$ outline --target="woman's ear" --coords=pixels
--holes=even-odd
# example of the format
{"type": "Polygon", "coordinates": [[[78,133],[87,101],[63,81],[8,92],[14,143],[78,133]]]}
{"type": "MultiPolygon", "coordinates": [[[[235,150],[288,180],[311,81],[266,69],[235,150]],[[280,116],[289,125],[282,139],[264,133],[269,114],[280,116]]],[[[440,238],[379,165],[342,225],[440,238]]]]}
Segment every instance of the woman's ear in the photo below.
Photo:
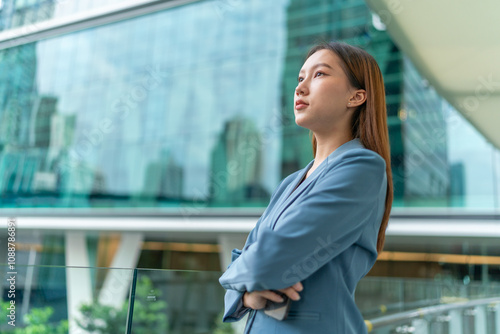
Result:
{"type": "Polygon", "coordinates": [[[348,107],[357,107],[361,105],[365,102],[367,97],[366,95],[366,91],[363,89],[358,89],[360,90],[356,90],[349,100],[348,107]]]}

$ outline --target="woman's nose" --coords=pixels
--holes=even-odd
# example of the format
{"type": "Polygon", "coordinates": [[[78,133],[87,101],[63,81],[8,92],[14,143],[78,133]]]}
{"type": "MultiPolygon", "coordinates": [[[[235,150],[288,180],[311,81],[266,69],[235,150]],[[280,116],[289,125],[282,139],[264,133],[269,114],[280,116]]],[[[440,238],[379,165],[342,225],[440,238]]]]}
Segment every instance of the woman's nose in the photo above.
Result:
{"type": "Polygon", "coordinates": [[[302,85],[300,84],[296,87],[295,92],[297,96],[305,94],[304,93],[304,89],[302,85]]]}

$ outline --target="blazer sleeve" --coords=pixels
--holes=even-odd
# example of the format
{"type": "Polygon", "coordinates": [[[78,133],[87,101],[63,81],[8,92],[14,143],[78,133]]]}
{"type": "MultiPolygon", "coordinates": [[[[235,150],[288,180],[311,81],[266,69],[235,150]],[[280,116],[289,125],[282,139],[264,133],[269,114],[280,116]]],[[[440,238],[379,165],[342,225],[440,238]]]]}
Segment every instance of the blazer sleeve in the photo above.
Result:
{"type": "Polygon", "coordinates": [[[352,149],[338,157],[340,161],[329,167],[309,192],[285,209],[280,218],[275,223],[276,227],[263,224],[260,228],[258,240],[250,245],[235,261],[219,280],[224,288],[239,291],[249,291],[275,289],[283,289],[305,279],[356,242],[360,237],[365,227],[379,215],[380,196],[385,196],[387,182],[385,168],[385,161],[375,152],[365,149],[352,149]]]}
{"type": "MultiPolygon", "coordinates": [[[[234,322],[239,320],[251,309],[243,306],[242,298],[245,291],[237,291],[227,287],[227,289],[224,300],[224,305],[225,305],[223,317],[223,322],[234,322]]],[[[266,209],[259,219],[247,238],[245,243],[243,252],[251,245],[256,242],[256,238],[259,228],[261,222],[266,213],[267,209],[266,209]]],[[[242,250],[236,249],[236,248],[232,250],[231,263],[226,270],[229,270],[233,263],[239,258],[242,253],[242,250]]],[[[275,199],[276,195],[279,194],[286,177],[278,186],[271,197],[269,208],[275,199]]]]}
{"type": "MultiPolygon", "coordinates": [[[[244,307],[242,299],[244,292],[228,289],[226,292],[224,300],[224,305],[225,305],[223,317],[223,322],[234,322],[239,320],[251,309],[244,307]]],[[[235,248],[232,251],[232,264],[241,254],[241,250],[235,248]]],[[[228,268],[232,265],[230,264],[228,268]]]]}
{"type": "MultiPolygon", "coordinates": [[[[227,288],[224,299],[224,307],[223,322],[233,322],[238,321],[251,309],[244,306],[243,303],[242,298],[245,291],[238,291],[227,288]]],[[[262,219],[263,215],[258,221],[256,225],[252,230],[246,240],[244,248],[254,243],[259,226],[262,219]]],[[[237,260],[243,251],[236,248],[231,251],[231,264],[227,267],[227,271],[231,267],[233,263],[237,260]]]]}

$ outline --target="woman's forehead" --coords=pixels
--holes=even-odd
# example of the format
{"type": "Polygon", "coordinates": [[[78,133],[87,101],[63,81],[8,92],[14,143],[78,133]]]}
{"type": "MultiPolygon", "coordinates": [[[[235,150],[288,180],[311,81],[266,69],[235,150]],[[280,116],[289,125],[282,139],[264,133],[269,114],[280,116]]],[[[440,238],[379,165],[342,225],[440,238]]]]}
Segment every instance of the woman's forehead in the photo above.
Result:
{"type": "Polygon", "coordinates": [[[326,49],[322,49],[312,54],[304,63],[300,71],[302,72],[314,68],[319,66],[317,65],[327,65],[327,67],[334,68],[339,66],[339,61],[340,61],[338,57],[335,53],[331,51],[326,49]]]}

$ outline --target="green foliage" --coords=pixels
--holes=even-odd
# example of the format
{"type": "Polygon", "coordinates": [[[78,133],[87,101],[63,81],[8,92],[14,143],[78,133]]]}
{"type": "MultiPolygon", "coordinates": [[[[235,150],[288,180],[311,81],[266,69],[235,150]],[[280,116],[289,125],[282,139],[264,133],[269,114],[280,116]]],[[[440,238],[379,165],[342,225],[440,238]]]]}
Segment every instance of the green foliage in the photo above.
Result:
{"type": "Polygon", "coordinates": [[[234,334],[234,330],[231,324],[232,323],[223,323],[222,321],[223,315],[223,311],[216,317],[215,324],[215,330],[214,328],[213,334],[234,334]]]}
{"type": "MultiPolygon", "coordinates": [[[[42,308],[33,308],[25,315],[24,320],[26,327],[20,328],[21,324],[17,320],[15,329],[9,332],[16,334],[68,334],[68,321],[64,320],[58,323],[49,323],[51,317],[54,312],[53,307],[44,307],[42,308]]],[[[6,318],[7,315],[6,311],[9,306],[9,302],[0,302],[0,306],[2,311],[1,314],[2,318],[6,318]]]]}
{"type": "MultiPolygon", "coordinates": [[[[168,321],[166,311],[167,303],[157,299],[162,296],[160,291],[154,289],[152,282],[147,276],[138,281],[136,289],[133,318],[133,330],[134,334],[166,333],[168,329],[168,321]]],[[[97,302],[90,304],[85,304],[80,307],[80,311],[82,315],[81,321],[76,321],[79,327],[95,334],[109,334],[124,333],[125,331],[128,309],[128,300],[119,309],[109,306],[103,305],[97,302]]],[[[20,328],[21,324],[16,320],[16,328],[12,327],[10,333],[19,334],[67,334],[69,328],[67,319],[57,323],[49,323],[50,319],[54,312],[53,307],[45,307],[43,308],[32,308],[29,313],[25,316],[24,321],[26,327],[20,328]]],[[[0,314],[3,319],[7,319],[9,302],[0,301],[0,314]]]]}
{"type": "Polygon", "coordinates": [[[110,306],[102,305],[99,303],[88,304],[83,305],[79,308],[83,318],[83,321],[76,320],[79,327],[93,333],[109,334],[120,333],[124,333],[125,331],[127,315],[127,310],[128,304],[124,303],[120,309],[116,309],[110,306]]]}
{"type": "Polygon", "coordinates": [[[166,311],[167,307],[167,303],[161,300],[157,300],[161,295],[161,291],[155,290],[149,277],[143,276],[136,286],[136,290],[134,306],[133,323],[133,333],[136,334],[166,333],[168,328],[168,321],[166,311]]]}
{"type": "MultiPolygon", "coordinates": [[[[158,299],[161,295],[160,291],[155,290],[151,281],[148,277],[144,276],[137,283],[135,296],[133,318],[133,334],[167,333],[168,324],[166,312],[167,303],[158,299]]],[[[124,333],[125,329],[128,310],[128,300],[118,309],[108,306],[102,305],[97,302],[90,304],[81,306],[80,310],[83,316],[82,320],[77,322],[78,326],[87,331],[97,334],[109,334],[124,333]]]]}

